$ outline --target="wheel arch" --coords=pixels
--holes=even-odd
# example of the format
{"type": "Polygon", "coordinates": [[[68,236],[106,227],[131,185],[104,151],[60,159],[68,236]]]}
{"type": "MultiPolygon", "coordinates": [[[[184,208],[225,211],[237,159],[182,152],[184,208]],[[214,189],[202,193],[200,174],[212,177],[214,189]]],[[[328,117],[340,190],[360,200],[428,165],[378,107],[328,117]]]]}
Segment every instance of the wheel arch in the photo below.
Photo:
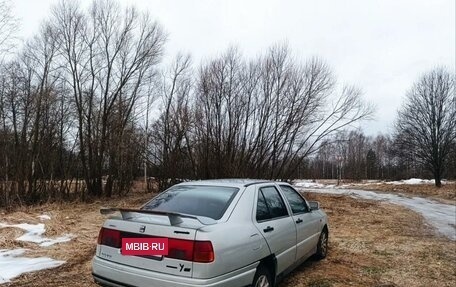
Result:
{"type": "Polygon", "coordinates": [[[326,231],[327,235],[329,235],[329,229],[327,224],[325,223],[322,229],[322,233],[324,231],[326,231]]]}
{"type": "Polygon", "coordinates": [[[277,276],[276,272],[277,268],[277,260],[274,254],[272,254],[260,260],[260,262],[257,268],[258,268],[261,266],[263,266],[268,269],[272,278],[273,282],[272,286],[275,286],[277,280],[277,276]]]}

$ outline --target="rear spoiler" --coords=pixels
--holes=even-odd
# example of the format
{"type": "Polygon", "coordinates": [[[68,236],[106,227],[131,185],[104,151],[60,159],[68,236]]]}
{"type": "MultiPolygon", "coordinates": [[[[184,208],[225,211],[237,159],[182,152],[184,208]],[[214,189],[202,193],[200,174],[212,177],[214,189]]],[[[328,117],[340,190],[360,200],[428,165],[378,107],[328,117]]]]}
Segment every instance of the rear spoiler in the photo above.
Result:
{"type": "Polygon", "coordinates": [[[157,215],[162,215],[168,217],[171,225],[174,226],[179,224],[183,222],[181,218],[189,218],[198,220],[202,224],[207,225],[211,225],[217,223],[217,221],[213,219],[208,217],[191,215],[172,212],[159,211],[151,210],[138,209],[118,208],[101,208],[99,212],[103,215],[107,215],[112,214],[116,212],[120,212],[122,216],[122,219],[127,220],[132,218],[131,213],[137,213],[157,215]]]}

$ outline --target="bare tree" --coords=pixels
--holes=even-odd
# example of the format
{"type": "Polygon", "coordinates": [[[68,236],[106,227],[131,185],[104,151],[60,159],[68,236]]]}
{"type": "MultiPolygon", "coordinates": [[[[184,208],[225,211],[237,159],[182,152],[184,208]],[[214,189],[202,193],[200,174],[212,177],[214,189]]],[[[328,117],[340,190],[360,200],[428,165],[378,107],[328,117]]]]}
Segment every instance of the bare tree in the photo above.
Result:
{"type": "Polygon", "coordinates": [[[377,173],[377,178],[384,179],[389,177],[390,175],[388,172],[387,168],[391,163],[391,158],[388,150],[391,145],[391,141],[390,136],[381,134],[376,136],[372,143],[371,142],[371,146],[375,153],[377,160],[378,170],[377,168],[378,175],[377,173]]]}
{"type": "Polygon", "coordinates": [[[452,146],[456,140],[456,106],[455,75],[442,68],[436,68],[422,76],[414,85],[407,95],[407,101],[398,113],[398,118],[396,124],[396,138],[399,145],[414,157],[430,171],[433,173],[436,187],[441,187],[441,179],[444,173],[444,167],[450,153],[452,146]]]}
{"type": "Polygon", "coordinates": [[[368,118],[372,112],[371,107],[362,102],[359,90],[351,87],[343,88],[340,94],[336,88],[334,77],[324,62],[316,58],[312,58],[303,64],[293,58],[290,51],[286,45],[274,45],[264,56],[249,62],[245,61],[237,50],[232,48],[220,57],[202,65],[196,85],[196,116],[195,145],[199,166],[199,176],[208,178],[240,176],[244,177],[289,178],[294,174],[303,161],[318,150],[322,141],[329,136],[339,130],[347,127],[354,122],[368,118]]]}
{"type": "Polygon", "coordinates": [[[117,157],[127,145],[126,141],[133,140],[126,135],[135,133],[125,133],[126,129],[132,127],[133,112],[139,97],[147,91],[148,77],[161,58],[165,36],[160,26],[145,13],[140,13],[133,7],[122,9],[116,1],[99,0],[94,2],[86,14],[74,1],[62,1],[54,8],[52,21],[58,34],[62,67],[67,84],[72,87],[74,103],[77,111],[79,148],[84,177],[90,194],[98,196],[105,192],[109,197],[112,192],[113,180],[123,174],[118,168],[124,159],[117,157]],[[103,192],[102,179],[103,173],[107,173],[106,187],[103,192]]]}
{"type": "Polygon", "coordinates": [[[0,60],[3,60],[4,55],[10,51],[14,46],[13,44],[15,37],[14,37],[18,27],[18,20],[14,16],[12,10],[12,2],[9,0],[0,0],[0,60]]]}
{"type": "MultiPolygon", "coordinates": [[[[12,15],[12,4],[10,0],[1,0],[0,3],[0,63],[4,60],[5,55],[11,50],[13,46],[12,44],[14,40],[14,34],[17,30],[18,24],[18,20],[12,15]]],[[[0,159],[0,162],[4,162],[4,169],[2,172],[2,177],[3,175],[8,182],[9,174],[10,159],[8,156],[8,132],[6,124],[6,113],[7,115],[6,107],[7,105],[5,97],[6,97],[5,91],[7,78],[2,77],[0,96],[0,118],[2,122],[0,129],[0,133],[2,137],[0,144],[2,148],[4,157],[0,159]]]]}
{"type": "Polygon", "coordinates": [[[178,54],[168,70],[163,73],[159,93],[160,98],[162,102],[162,112],[160,116],[153,126],[151,137],[156,148],[157,148],[154,154],[155,158],[154,162],[157,167],[157,175],[159,182],[159,188],[163,189],[175,183],[176,177],[185,175],[186,169],[186,163],[192,160],[192,153],[189,142],[192,117],[190,109],[189,98],[191,90],[191,59],[189,55],[178,54]]]}

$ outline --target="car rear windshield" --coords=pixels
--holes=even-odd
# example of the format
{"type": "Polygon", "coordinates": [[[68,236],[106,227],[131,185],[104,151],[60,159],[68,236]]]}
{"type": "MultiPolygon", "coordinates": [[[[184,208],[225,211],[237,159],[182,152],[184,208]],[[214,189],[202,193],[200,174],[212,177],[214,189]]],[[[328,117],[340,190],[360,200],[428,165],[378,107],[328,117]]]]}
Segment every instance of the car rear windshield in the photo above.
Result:
{"type": "Polygon", "coordinates": [[[217,220],[221,218],[237,193],[239,189],[231,187],[207,186],[189,185],[173,186],[163,193],[159,195],[147,203],[142,209],[188,214],[191,215],[208,217],[217,220]]]}

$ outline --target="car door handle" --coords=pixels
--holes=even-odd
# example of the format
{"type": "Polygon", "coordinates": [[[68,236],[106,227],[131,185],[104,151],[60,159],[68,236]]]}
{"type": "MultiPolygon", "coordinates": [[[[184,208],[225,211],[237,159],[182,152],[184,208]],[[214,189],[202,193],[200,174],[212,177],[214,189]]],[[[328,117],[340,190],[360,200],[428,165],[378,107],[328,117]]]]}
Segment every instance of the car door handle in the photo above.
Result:
{"type": "Polygon", "coordinates": [[[304,221],[300,218],[299,217],[296,221],[297,224],[301,223],[304,221]]]}
{"type": "Polygon", "coordinates": [[[262,230],[266,233],[267,232],[270,232],[274,230],[274,228],[270,226],[269,226],[264,229],[262,230]]]}

